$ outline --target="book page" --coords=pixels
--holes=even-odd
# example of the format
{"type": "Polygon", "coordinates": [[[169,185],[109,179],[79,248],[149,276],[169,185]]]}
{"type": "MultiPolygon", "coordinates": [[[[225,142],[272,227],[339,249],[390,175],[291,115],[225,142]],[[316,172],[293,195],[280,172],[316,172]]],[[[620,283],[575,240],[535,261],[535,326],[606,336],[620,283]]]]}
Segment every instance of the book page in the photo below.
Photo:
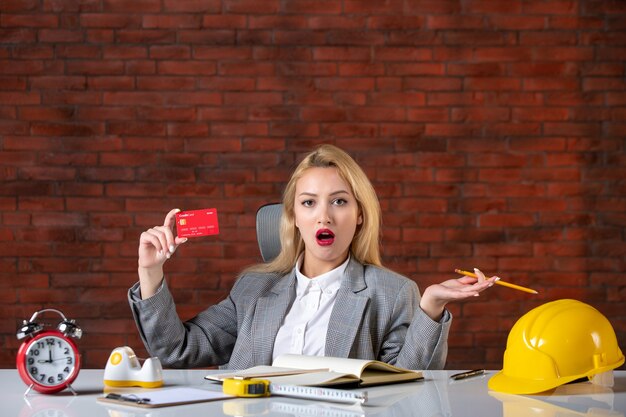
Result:
{"type": "Polygon", "coordinates": [[[361,377],[364,369],[367,367],[372,369],[376,369],[400,373],[409,371],[379,361],[348,358],[327,357],[286,354],[276,358],[273,365],[280,367],[287,367],[305,369],[325,368],[335,372],[351,374],[361,377]]]}
{"type": "Polygon", "coordinates": [[[316,386],[327,386],[344,384],[349,383],[357,383],[361,380],[357,376],[349,374],[325,371],[327,372],[317,372],[305,373],[297,375],[273,376],[265,379],[269,380],[271,384],[282,385],[316,386]]]}

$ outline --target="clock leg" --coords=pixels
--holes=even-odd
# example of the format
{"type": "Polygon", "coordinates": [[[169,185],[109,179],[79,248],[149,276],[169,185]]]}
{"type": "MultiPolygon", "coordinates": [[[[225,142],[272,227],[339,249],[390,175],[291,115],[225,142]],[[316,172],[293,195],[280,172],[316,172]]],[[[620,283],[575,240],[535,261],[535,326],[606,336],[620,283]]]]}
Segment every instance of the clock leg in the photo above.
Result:
{"type": "Polygon", "coordinates": [[[31,384],[24,393],[23,396],[26,397],[29,393],[33,387],[34,385],[35,384],[31,384]]]}
{"type": "Polygon", "coordinates": [[[73,394],[73,395],[77,396],[78,395],[76,391],[75,391],[71,385],[72,384],[68,384],[67,387],[73,394]]]}

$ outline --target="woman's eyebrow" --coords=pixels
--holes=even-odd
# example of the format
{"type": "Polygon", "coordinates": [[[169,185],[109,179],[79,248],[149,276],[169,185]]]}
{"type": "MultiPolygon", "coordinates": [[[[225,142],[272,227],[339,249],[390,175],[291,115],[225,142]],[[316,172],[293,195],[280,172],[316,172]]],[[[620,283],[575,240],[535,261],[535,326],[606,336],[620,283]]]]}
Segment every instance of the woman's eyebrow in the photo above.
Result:
{"type": "MultiPolygon", "coordinates": [[[[333,196],[339,194],[349,194],[347,191],[343,190],[339,190],[328,194],[331,196],[333,196]]],[[[298,195],[300,196],[304,196],[302,195],[309,196],[317,196],[317,194],[316,193],[308,192],[302,192],[298,195]]]]}

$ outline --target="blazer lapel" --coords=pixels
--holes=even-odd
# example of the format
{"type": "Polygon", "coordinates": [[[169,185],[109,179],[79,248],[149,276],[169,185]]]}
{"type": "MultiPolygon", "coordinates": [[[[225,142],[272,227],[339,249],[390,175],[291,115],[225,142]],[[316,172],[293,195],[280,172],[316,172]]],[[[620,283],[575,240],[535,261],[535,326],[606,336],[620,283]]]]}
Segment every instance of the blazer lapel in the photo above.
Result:
{"type": "Polygon", "coordinates": [[[295,297],[295,272],[284,276],[280,279],[269,295],[258,299],[252,325],[252,334],[253,347],[252,352],[254,364],[271,364],[273,350],[275,339],[281,324],[291,303],[295,297]]]}
{"type": "Polygon", "coordinates": [[[357,332],[362,327],[360,324],[370,297],[358,294],[367,287],[364,278],[363,266],[352,257],[346,269],[344,279],[338,292],[334,307],[331,315],[327,333],[325,352],[325,356],[344,357],[349,357],[357,332]]]}

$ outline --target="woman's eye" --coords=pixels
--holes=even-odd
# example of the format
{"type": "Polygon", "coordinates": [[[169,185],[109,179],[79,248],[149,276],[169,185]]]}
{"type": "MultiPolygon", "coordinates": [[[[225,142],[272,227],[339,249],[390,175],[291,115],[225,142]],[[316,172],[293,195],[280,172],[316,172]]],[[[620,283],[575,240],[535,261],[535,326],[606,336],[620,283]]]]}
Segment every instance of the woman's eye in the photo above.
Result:
{"type": "Polygon", "coordinates": [[[311,207],[313,205],[313,201],[311,200],[304,200],[306,201],[302,201],[301,204],[306,207],[311,207]]]}
{"type": "Polygon", "coordinates": [[[347,204],[347,200],[343,199],[344,198],[340,198],[335,200],[332,202],[336,205],[343,205],[347,204]]]}

